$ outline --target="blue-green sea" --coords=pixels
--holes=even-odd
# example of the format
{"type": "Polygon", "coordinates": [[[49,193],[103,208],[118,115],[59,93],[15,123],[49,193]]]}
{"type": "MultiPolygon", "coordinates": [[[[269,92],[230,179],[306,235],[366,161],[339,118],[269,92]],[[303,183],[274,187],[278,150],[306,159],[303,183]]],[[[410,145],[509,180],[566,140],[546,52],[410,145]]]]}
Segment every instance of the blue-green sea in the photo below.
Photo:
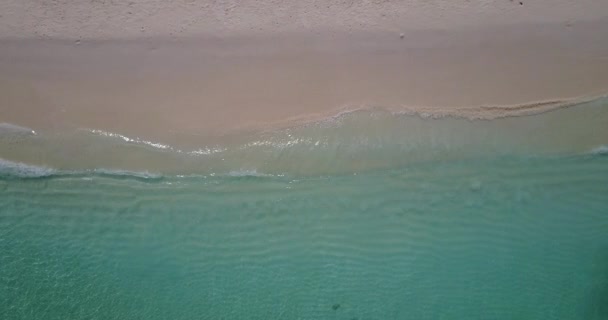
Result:
{"type": "Polygon", "coordinates": [[[96,128],[65,133],[40,132],[5,123],[0,131],[0,310],[0,319],[341,319],[346,320],[437,319],[608,319],[608,103],[604,100],[533,116],[485,121],[458,119],[433,119],[381,113],[354,114],[298,128],[245,135],[194,148],[158,143],[96,128]]]}

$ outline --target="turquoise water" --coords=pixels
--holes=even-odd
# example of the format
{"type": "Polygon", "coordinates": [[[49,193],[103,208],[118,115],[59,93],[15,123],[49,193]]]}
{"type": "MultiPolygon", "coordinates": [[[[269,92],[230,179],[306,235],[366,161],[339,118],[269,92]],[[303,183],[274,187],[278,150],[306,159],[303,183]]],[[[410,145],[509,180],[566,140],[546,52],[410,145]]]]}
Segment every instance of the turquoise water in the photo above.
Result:
{"type": "MultiPolygon", "coordinates": [[[[3,159],[0,174],[0,319],[502,319],[608,319],[608,148],[595,144],[606,137],[602,124],[607,108],[596,105],[586,116],[597,120],[589,125],[564,125],[554,131],[578,132],[576,147],[569,149],[559,141],[536,153],[531,151],[542,131],[529,139],[532,143],[521,140],[463,143],[465,136],[484,131],[489,137],[514,122],[456,122],[442,143],[436,135],[417,134],[417,143],[431,137],[438,143],[412,149],[390,145],[369,150],[372,144],[393,139],[399,123],[389,126],[389,134],[362,130],[357,137],[375,137],[365,150],[343,148],[323,157],[315,153],[307,161],[301,151],[282,150],[278,155],[243,158],[236,171],[187,175],[162,173],[41,167],[39,163],[54,156],[48,151],[40,151],[35,165],[3,159]],[[242,166],[268,159],[287,164],[285,158],[307,166],[308,175],[285,164],[280,175],[242,166]],[[587,149],[586,142],[597,147],[585,152],[574,152],[576,148],[587,149]],[[408,161],[388,160],[409,154],[408,161]],[[377,153],[362,160],[351,156],[377,153]],[[333,164],[337,156],[343,165],[333,164]]],[[[5,159],[21,152],[19,146],[41,144],[39,136],[18,137],[14,135],[1,146],[5,159]]],[[[418,132],[452,123],[439,120],[405,119],[419,123],[418,132]]],[[[557,122],[557,112],[523,119],[521,123],[557,122]]],[[[567,119],[571,119],[572,111],[564,111],[567,119]]],[[[349,128],[363,127],[359,122],[349,128]]]]}

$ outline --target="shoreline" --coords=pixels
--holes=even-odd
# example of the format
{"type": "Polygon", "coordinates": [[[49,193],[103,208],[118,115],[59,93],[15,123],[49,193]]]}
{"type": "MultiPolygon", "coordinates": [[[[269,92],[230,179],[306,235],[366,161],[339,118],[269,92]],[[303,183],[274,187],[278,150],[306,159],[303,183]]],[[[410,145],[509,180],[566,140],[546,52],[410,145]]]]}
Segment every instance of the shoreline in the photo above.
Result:
{"type": "Polygon", "coordinates": [[[198,135],[181,132],[166,134],[158,139],[93,128],[55,131],[42,131],[0,122],[0,174],[19,175],[88,173],[144,173],[152,175],[199,175],[206,176],[239,174],[250,175],[290,175],[299,176],[345,174],[403,167],[423,163],[443,163],[492,158],[526,159],[531,158],[559,158],[605,156],[608,144],[608,96],[570,107],[525,116],[497,118],[493,120],[476,121],[448,116],[436,118],[372,109],[348,112],[318,121],[295,123],[291,126],[236,132],[222,136],[198,135]]]}

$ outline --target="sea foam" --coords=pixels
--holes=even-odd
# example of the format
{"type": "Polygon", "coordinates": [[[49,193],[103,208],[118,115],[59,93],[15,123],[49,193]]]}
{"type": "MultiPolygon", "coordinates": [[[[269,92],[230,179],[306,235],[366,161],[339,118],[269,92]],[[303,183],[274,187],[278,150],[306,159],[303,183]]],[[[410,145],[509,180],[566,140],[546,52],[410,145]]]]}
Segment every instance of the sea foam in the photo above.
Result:
{"type": "Polygon", "coordinates": [[[28,164],[20,162],[11,161],[0,158],[0,177],[19,178],[35,178],[50,177],[54,176],[58,177],[63,176],[67,177],[88,176],[97,176],[121,178],[122,177],[128,177],[136,179],[161,179],[163,175],[146,171],[133,171],[118,169],[110,169],[100,168],[81,170],[60,170],[45,166],[28,164]]]}
{"type": "Polygon", "coordinates": [[[600,146],[595,148],[590,151],[591,154],[596,155],[608,155],[608,145],[602,145],[600,146]]]}
{"type": "Polygon", "coordinates": [[[36,135],[36,133],[33,129],[13,124],[9,123],[0,123],[0,135],[13,135],[17,134],[22,135],[36,135]]]}
{"type": "Polygon", "coordinates": [[[43,166],[39,166],[5,160],[0,158],[0,177],[7,177],[30,178],[44,177],[53,175],[59,173],[55,169],[43,166]]]}

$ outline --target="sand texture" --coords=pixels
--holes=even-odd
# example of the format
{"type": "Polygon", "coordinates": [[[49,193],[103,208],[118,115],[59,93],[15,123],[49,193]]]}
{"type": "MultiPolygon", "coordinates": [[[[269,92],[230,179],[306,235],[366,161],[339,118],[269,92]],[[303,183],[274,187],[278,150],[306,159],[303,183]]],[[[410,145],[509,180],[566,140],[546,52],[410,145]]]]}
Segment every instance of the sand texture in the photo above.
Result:
{"type": "Polygon", "coordinates": [[[297,120],[313,120],[350,110],[377,108],[432,117],[459,116],[474,119],[489,119],[507,116],[534,114],[569,105],[573,102],[603,95],[608,91],[608,18],[608,2],[604,1],[477,1],[262,1],[77,1],[10,1],[0,3],[0,121],[38,129],[75,128],[99,129],[139,136],[161,136],[167,132],[214,133],[268,125],[284,125],[297,120]]]}
{"type": "Polygon", "coordinates": [[[101,0],[72,1],[66,0],[48,1],[40,0],[7,0],[0,2],[0,37],[79,39],[104,39],[148,37],[153,36],[177,37],[203,34],[217,36],[240,34],[271,34],[291,32],[317,33],[332,32],[388,31],[397,33],[409,30],[448,29],[466,26],[511,25],[530,23],[575,23],[605,17],[608,13],[608,2],[603,0],[533,0],[488,0],[411,0],[405,1],[371,0],[362,1],[348,0],[333,1],[267,0],[263,1],[249,0],[196,1],[192,0],[167,1],[161,0],[131,0],[127,1],[101,0]]]}

